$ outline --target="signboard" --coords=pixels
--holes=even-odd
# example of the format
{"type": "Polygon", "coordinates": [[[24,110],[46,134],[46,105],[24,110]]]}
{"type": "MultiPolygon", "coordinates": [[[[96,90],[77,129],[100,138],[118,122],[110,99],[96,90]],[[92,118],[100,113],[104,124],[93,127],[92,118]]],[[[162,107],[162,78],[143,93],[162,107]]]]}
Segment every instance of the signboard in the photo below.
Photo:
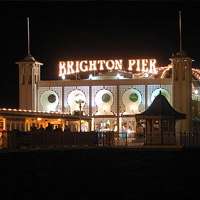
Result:
{"type": "Polygon", "coordinates": [[[126,70],[132,72],[145,72],[155,74],[157,74],[156,67],[156,59],[132,59],[126,60],[127,64],[121,59],[119,60],[92,60],[72,61],[60,61],[59,64],[59,76],[63,76],[83,72],[102,71],[106,70],[110,71],[115,70],[126,70]],[[127,65],[127,69],[124,69],[123,66],[127,65]]]}

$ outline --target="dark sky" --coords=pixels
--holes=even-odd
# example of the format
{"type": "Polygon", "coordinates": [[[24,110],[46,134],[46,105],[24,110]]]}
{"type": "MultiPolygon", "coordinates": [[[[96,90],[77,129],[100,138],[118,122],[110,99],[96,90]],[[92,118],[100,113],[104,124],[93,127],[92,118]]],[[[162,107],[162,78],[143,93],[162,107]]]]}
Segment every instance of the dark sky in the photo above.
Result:
{"type": "Polygon", "coordinates": [[[183,48],[195,61],[193,67],[200,68],[200,36],[199,32],[200,28],[200,15],[198,2],[188,2],[182,1],[178,2],[161,2],[157,1],[151,2],[146,1],[142,2],[49,2],[1,2],[0,11],[1,15],[0,20],[0,65],[1,69],[0,92],[0,107],[13,108],[18,108],[18,66],[14,63],[24,58],[27,54],[27,17],[30,17],[30,25],[31,55],[44,64],[41,69],[42,80],[50,80],[59,79],[58,74],[58,64],[60,60],[65,60],[120,59],[124,59],[153,58],[157,59],[157,66],[165,66],[170,63],[168,59],[172,54],[179,52],[179,10],[182,10],[182,30],[183,48]]]}

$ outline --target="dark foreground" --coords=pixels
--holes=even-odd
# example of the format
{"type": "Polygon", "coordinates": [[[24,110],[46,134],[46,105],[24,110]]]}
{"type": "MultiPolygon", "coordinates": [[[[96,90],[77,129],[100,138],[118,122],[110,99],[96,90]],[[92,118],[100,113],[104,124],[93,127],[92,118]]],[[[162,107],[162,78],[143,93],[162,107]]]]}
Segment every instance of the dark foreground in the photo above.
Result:
{"type": "Polygon", "coordinates": [[[196,149],[168,150],[169,151],[159,150],[144,150],[128,149],[106,148],[72,148],[53,151],[12,152],[8,153],[0,153],[0,199],[5,200],[26,199],[43,200],[56,199],[79,199],[83,200],[108,199],[173,199],[199,199],[200,189],[200,150],[196,149]]]}

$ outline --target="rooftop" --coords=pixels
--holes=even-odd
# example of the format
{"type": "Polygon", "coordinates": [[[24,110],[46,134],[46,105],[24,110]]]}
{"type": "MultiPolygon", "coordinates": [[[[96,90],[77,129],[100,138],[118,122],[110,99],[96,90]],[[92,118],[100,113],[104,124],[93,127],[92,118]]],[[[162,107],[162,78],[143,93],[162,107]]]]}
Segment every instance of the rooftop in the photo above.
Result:
{"type": "Polygon", "coordinates": [[[170,117],[172,117],[176,119],[186,119],[186,114],[180,113],[173,109],[172,107],[167,100],[164,95],[161,94],[161,91],[160,94],[156,97],[151,105],[147,110],[142,113],[136,115],[136,118],[142,118],[152,116],[170,117]]]}

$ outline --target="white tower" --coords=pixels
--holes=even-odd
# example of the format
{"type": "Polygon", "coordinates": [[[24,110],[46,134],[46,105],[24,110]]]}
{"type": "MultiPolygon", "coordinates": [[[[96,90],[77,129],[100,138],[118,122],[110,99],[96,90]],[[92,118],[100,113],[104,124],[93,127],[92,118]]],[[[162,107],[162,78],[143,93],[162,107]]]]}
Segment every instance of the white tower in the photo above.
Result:
{"type": "Polygon", "coordinates": [[[178,121],[176,125],[176,131],[192,131],[192,79],[192,59],[182,50],[175,55],[168,59],[170,59],[172,63],[172,69],[173,89],[173,108],[179,112],[182,113],[186,114],[186,119],[184,120],[178,121]]]}
{"type": "Polygon", "coordinates": [[[40,66],[44,64],[37,61],[36,61],[34,57],[30,55],[30,46],[29,27],[29,18],[27,18],[28,32],[28,55],[23,59],[15,63],[19,65],[19,107],[20,109],[35,110],[37,109],[37,83],[40,79],[40,66]]]}
{"type": "Polygon", "coordinates": [[[43,65],[43,64],[37,61],[36,61],[34,57],[30,55],[27,55],[24,59],[17,62],[16,63],[19,67],[19,107],[20,109],[35,110],[37,109],[37,83],[40,79],[40,66],[43,65]]]}

